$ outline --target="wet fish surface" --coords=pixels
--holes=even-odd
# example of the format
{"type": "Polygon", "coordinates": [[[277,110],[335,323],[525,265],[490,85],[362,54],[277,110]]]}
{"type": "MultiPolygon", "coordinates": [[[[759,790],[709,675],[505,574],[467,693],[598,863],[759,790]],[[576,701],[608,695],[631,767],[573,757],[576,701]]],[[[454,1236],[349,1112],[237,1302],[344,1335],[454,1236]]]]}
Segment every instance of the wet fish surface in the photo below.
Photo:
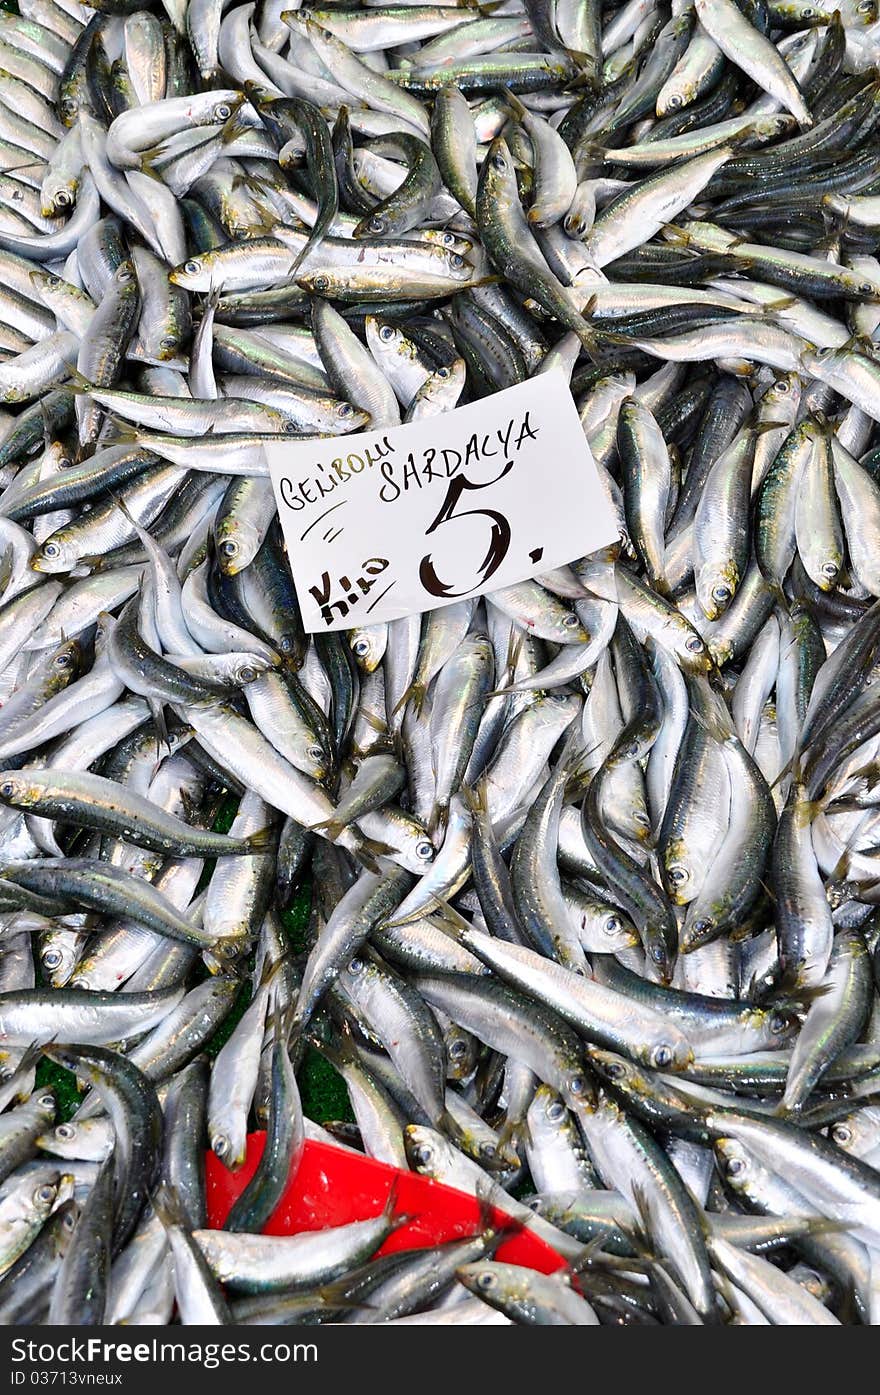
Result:
{"type": "Polygon", "coordinates": [[[306,5],[19,0],[19,15],[0,11],[0,1324],[874,1325],[880,1321],[880,25],[874,0],[828,8],[734,0],[306,5]],[[306,634],[266,462],[266,444],[337,436],[439,416],[550,371],[565,374],[618,536],[610,546],[514,585],[385,624],[306,634]],[[376,1254],[403,1224],[394,1188],[376,1215],[292,1236],[262,1233],[315,1143],[332,1143],[460,1189],[478,1202],[470,1234],[376,1254]],[[208,1205],[206,1165],[240,1171],[257,1128],[266,1144],[227,1218],[208,1205]],[[522,1231],[554,1247],[557,1273],[509,1262],[522,1231]],[[311,1084],[319,1057],[333,1104],[311,1084]]]}

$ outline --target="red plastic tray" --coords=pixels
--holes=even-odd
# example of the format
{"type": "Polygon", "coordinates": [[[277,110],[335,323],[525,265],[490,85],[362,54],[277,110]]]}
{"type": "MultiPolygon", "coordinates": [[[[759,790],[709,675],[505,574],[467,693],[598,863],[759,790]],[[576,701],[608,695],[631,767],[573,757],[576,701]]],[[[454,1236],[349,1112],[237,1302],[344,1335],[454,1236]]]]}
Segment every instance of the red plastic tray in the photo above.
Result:
{"type": "MultiPolygon", "coordinates": [[[[265,1234],[284,1235],[316,1230],[378,1216],[383,1210],[396,1183],[395,1215],[409,1215],[412,1219],[387,1238],[378,1254],[426,1247],[478,1233],[481,1207],[475,1198],[450,1187],[338,1147],[314,1141],[306,1141],[300,1169],[264,1229],[265,1234]]],[[[221,1229],[234,1203],[254,1174],[265,1145],[265,1132],[249,1134],[245,1164],[236,1172],[231,1172],[210,1152],[206,1154],[206,1181],[208,1224],[213,1229],[221,1229]]],[[[567,1266],[563,1257],[546,1242],[526,1231],[516,1231],[498,1247],[496,1258],[549,1274],[567,1266]]],[[[502,1211],[492,1210],[492,1223],[501,1226],[507,1218],[502,1211]]]]}

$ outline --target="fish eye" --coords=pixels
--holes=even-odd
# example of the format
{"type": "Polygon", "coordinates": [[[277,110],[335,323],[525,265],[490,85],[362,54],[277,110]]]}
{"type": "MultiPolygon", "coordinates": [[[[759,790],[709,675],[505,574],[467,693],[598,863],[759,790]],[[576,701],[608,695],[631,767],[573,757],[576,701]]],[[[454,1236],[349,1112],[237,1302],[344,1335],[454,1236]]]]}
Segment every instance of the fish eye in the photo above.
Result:
{"type": "Polygon", "coordinates": [[[435,377],[442,380],[446,380],[451,376],[451,371],[447,366],[442,366],[436,370],[435,377]]]}
{"type": "Polygon", "coordinates": [[[627,1066],[622,1062],[616,1061],[608,1064],[605,1068],[606,1075],[611,1079],[622,1079],[627,1073],[627,1066]]]}
{"type": "Polygon", "coordinates": [[[771,1016],[768,1024],[770,1032],[775,1035],[780,1035],[787,1031],[789,1025],[789,1021],[785,1014],[777,1012],[771,1016]]]}
{"type": "Polygon", "coordinates": [[[833,579],[838,575],[839,569],[838,565],[832,561],[827,561],[822,566],[821,570],[823,575],[833,579]]]}
{"type": "Polygon", "coordinates": [[[337,415],[341,417],[347,417],[352,415],[354,410],[353,405],[347,402],[344,402],[339,404],[337,411],[337,415]]]}
{"type": "Polygon", "coordinates": [[[250,665],[245,664],[239,669],[238,676],[240,683],[247,684],[253,682],[257,676],[257,671],[250,665]]]}
{"type": "Polygon", "coordinates": [[[448,1053],[452,1058],[459,1059],[463,1058],[468,1053],[468,1046],[466,1041],[462,1038],[457,1038],[452,1042],[448,1048],[448,1053]]]}
{"type": "Polygon", "coordinates": [[[557,1100],[553,1100],[548,1106],[546,1112],[546,1117],[552,1122],[558,1122],[562,1120],[565,1114],[565,1108],[561,1101],[557,1100]]]}
{"type": "Polygon", "coordinates": [[[200,260],[196,259],[191,259],[184,263],[184,271],[189,275],[198,275],[202,269],[200,260]]]}
{"type": "Polygon", "coordinates": [[[672,110],[679,108],[682,104],[682,96],[678,94],[674,94],[668,98],[667,104],[668,108],[672,110]]]}
{"type": "Polygon", "coordinates": [[[220,545],[220,550],[223,555],[229,557],[235,556],[239,550],[239,544],[233,539],[227,539],[220,545]]]}
{"type": "Polygon", "coordinates": [[[603,928],[605,933],[610,936],[617,935],[622,927],[622,923],[620,919],[617,915],[612,914],[606,917],[604,923],[603,928]]]}
{"type": "Polygon", "coordinates": [[[477,1286],[484,1291],[490,1291],[496,1284],[496,1276],[489,1271],[485,1271],[477,1277],[477,1286]]]}
{"type": "Polygon", "coordinates": [[[675,885],[683,885],[689,878],[690,874],[688,869],[684,866],[680,864],[673,864],[668,867],[667,872],[668,879],[675,885]]]}
{"type": "Polygon", "coordinates": [[[167,349],[173,349],[177,343],[177,339],[173,336],[167,335],[160,338],[160,347],[167,349]]]}
{"type": "Polygon", "coordinates": [[[433,1150],[429,1144],[421,1144],[413,1151],[413,1157],[417,1166],[425,1166],[430,1163],[433,1154],[433,1150]]]}
{"type": "Polygon", "coordinates": [[[449,262],[452,267],[457,270],[462,268],[466,265],[464,259],[459,253],[452,253],[449,258],[449,262]]]}
{"type": "Polygon", "coordinates": [[[585,1093],[587,1087],[587,1083],[585,1077],[581,1075],[575,1075],[570,1079],[568,1084],[569,1092],[575,1096],[579,1096],[585,1093]]]}
{"type": "Polygon", "coordinates": [[[77,104],[74,98],[68,97],[64,97],[61,101],[60,105],[62,113],[71,114],[77,112],[77,104]]]}
{"type": "Polygon", "coordinates": [[[47,541],[43,546],[43,551],[44,555],[51,558],[60,556],[61,550],[59,544],[49,541],[47,541]]]}
{"type": "Polygon", "coordinates": [[[685,648],[692,653],[699,653],[703,651],[704,647],[702,639],[695,634],[688,637],[685,643],[685,648]]]}
{"type": "Polygon", "coordinates": [[[348,971],[351,975],[356,976],[362,973],[365,966],[363,961],[357,958],[353,958],[349,964],[348,971]]]}
{"type": "Polygon", "coordinates": [[[503,154],[498,152],[491,157],[492,166],[497,170],[502,171],[506,169],[506,160],[503,154]]]}
{"type": "Polygon", "coordinates": [[[11,798],[15,792],[15,784],[11,781],[5,781],[0,787],[0,796],[7,798],[11,798]]]}
{"type": "Polygon", "coordinates": [[[38,1101],[39,1104],[44,1107],[54,1107],[55,1101],[54,1096],[48,1093],[41,1096],[38,1101]]]}
{"type": "Polygon", "coordinates": [[[55,1130],[56,1137],[63,1141],[69,1141],[76,1137],[77,1129],[75,1125],[70,1123],[64,1123],[57,1126],[55,1130]]]}
{"type": "Polygon", "coordinates": [[[316,761],[320,760],[324,754],[323,749],[320,745],[314,744],[308,748],[307,753],[308,756],[311,760],[316,761]]]}
{"type": "Polygon", "coordinates": [[[385,219],[380,215],[373,215],[369,220],[367,224],[369,231],[375,234],[379,234],[385,229],[385,219]]]}
{"type": "Polygon", "coordinates": [[[49,1205],[54,1199],[56,1194],[56,1187],[50,1184],[46,1183],[37,1189],[34,1195],[34,1200],[39,1204],[49,1205]]]}
{"type": "Polygon", "coordinates": [[[55,661],[56,666],[63,669],[69,667],[72,662],[72,656],[67,653],[56,656],[55,661]]]}
{"type": "Polygon", "coordinates": [[[41,960],[44,966],[50,970],[57,968],[61,965],[63,959],[62,950],[50,948],[45,951],[41,956],[41,960]]]}
{"type": "Polygon", "coordinates": [[[674,1054],[670,1046],[666,1044],[659,1044],[654,1049],[651,1055],[652,1065],[658,1069],[663,1069],[671,1065],[674,1058],[674,1054]]]}
{"type": "Polygon", "coordinates": [[[869,295],[873,293],[876,288],[870,283],[864,282],[859,287],[860,292],[865,295],[869,295]]]}
{"type": "Polygon", "coordinates": [[[218,1158],[222,1158],[229,1150],[230,1146],[230,1140],[225,1135],[217,1135],[211,1142],[211,1147],[213,1152],[218,1158]]]}
{"type": "Polygon", "coordinates": [[[395,332],[392,326],[384,323],[379,330],[379,338],[385,342],[389,342],[394,338],[395,332]]]}
{"type": "Polygon", "coordinates": [[[650,949],[650,956],[655,963],[659,964],[663,962],[666,956],[663,948],[658,944],[653,944],[650,949]]]}
{"type": "Polygon", "coordinates": [[[224,121],[228,120],[232,113],[231,107],[226,103],[221,103],[214,109],[214,116],[217,121],[224,121]]]}
{"type": "Polygon", "coordinates": [[[580,622],[578,618],[575,614],[571,613],[565,616],[561,622],[563,627],[568,629],[572,629],[578,626],[580,622]]]}
{"type": "Polygon", "coordinates": [[[844,1123],[836,1123],[831,1130],[831,1137],[834,1142],[844,1147],[851,1142],[853,1136],[851,1127],[844,1123]]]}
{"type": "Polygon", "coordinates": [[[317,275],[313,281],[313,288],[320,293],[328,290],[330,285],[329,278],[324,275],[317,275]]]}
{"type": "Polygon", "coordinates": [[[64,189],[59,189],[54,196],[54,202],[57,206],[66,207],[70,205],[71,201],[71,196],[68,190],[64,189]]]}
{"type": "Polygon", "coordinates": [[[370,651],[370,642],[365,638],[360,638],[354,643],[353,650],[356,656],[361,657],[366,657],[370,651]]]}
{"type": "Polygon", "coordinates": [[[734,1157],[727,1160],[725,1171],[728,1177],[735,1177],[741,1175],[746,1169],[746,1164],[743,1158],[734,1157]]]}
{"type": "Polygon", "coordinates": [[[712,588],[712,598],[718,602],[723,603],[729,601],[732,593],[730,588],[725,584],[719,584],[712,588]]]}
{"type": "Polygon", "coordinates": [[[425,861],[429,861],[434,857],[435,851],[434,845],[429,840],[422,840],[416,845],[415,852],[418,859],[425,861]]]}
{"type": "Polygon", "coordinates": [[[496,1146],[491,1142],[485,1142],[480,1144],[479,1148],[479,1152],[482,1157],[488,1160],[495,1160],[498,1156],[498,1152],[496,1146]]]}
{"type": "Polygon", "coordinates": [[[283,429],[286,434],[297,434],[298,429],[296,423],[292,421],[285,421],[283,429]]]}
{"type": "Polygon", "coordinates": [[[132,268],[126,266],[122,266],[117,270],[116,277],[118,283],[125,284],[134,279],[134,274],[132,268]]]}
{"type": "Polygon", "coordinates": [[[77,1217],[73,1210],[66,1212],[62,1220],[62,1224],[65,1229],[72,1232],[75,1228],[77,1223],[77,1217]]]}

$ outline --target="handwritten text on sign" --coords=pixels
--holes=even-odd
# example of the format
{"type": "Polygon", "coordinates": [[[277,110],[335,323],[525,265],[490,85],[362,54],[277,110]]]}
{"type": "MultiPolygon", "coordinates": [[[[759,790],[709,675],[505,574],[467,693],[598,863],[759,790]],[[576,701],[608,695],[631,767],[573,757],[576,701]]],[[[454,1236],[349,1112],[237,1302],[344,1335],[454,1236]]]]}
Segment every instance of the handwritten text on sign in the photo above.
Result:
{"type": "Polygon", "coordinates": [[[554,370],[455,411],[402,426],[331,439],[268,444],[266,453],[306,631],[324,632],[395,619],[512,585],[596,550],[617,538],[615,517],[604,494],[564,375],[554,370]]]}

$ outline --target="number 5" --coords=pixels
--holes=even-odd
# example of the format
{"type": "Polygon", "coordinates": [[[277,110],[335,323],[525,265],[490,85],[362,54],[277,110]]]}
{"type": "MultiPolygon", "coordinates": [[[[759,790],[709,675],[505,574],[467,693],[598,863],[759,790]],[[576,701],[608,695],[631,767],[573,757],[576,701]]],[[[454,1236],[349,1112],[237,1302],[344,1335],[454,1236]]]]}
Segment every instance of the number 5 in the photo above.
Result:
{"type": "Polygon", "coordinates": [[[466,595],[491,577],[505,558],[511,542],[511,530],[507,518],[498,511],[484,508],[456,512],[456,508],[465,490],[477,491],[495,484],[507,474],[512,467],[513,461],[507,461],[501,473],[492,480],[481,483],[473,483],[462,475],[455,476],[450,482],[441,508],[426,531],[426,536],[432,535],[442,524],[473,516],[482,516],[490,521],[490,539],[485,556],[479,567],[476,582],[460,591],[456,591],[439,577],[434,565],[433,554],[429,553],[422,558],[419,569],[420,580],[426,591],[435,596],[449,598],[466,595]]]}

